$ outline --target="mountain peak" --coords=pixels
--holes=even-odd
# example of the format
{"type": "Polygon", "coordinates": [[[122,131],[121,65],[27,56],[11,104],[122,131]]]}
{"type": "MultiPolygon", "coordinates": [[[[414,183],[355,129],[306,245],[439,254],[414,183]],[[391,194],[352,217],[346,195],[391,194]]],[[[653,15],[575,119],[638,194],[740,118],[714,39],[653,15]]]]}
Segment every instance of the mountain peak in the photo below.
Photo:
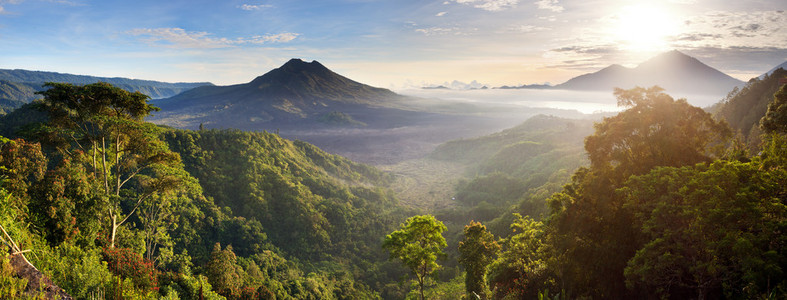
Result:
{"type": "Polygon", "coordinates": [[[306,71],[323,70],[327,70],[327,68],[315,60],[310,61],[312,62],[307,62],[299,58],[292,58],[278,69],[289,71],[306,71]]]}
{"type": "Polygon", "coordinates": [[[673,50],[658,55],[640,64],[637,68],[646,67],[656,65],[660,65],[687,64],[698,64],[705,65],[695,58],[685,54],[677,50],[673,50]]]}

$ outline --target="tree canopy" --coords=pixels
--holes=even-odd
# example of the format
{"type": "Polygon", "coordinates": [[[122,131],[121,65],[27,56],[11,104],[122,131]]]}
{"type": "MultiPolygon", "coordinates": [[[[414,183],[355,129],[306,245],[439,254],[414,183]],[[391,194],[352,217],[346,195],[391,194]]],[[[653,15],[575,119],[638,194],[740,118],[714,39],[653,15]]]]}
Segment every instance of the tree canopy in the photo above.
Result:
{"type": "Polygon", "coordinates": [[[386,236],[382,246],[390,251],[390,257],[401,260],[416,276],[418,283],[420,294],[420,298],[424,300],[424,287],[426,278],[440,267],[436,262],[438,257],[443,254],[442,249],[447,245],[442,233],[446,229],[445,225],[430,215],[422,215],[409,218],[402,224],[399,229],[386,236]]]}
{"type": "Polygon", "coordinates": [[[585,147],[590,159],[592,168],[596,170],[609,169],[620,181],[631,175],[642,174],[657,166],[680,166],[710,161],[712,158],[720,156],[725,140],[731,136],[731,131],[724,123],[714,120],[711,115],[700,108],[689,105],[684,98],[676,100],[664,93],[660,87],[655,86],[650,88],[637,87],[629,90],[615,89],[615,95],[619,106],[628,107],[628,109],[595,125],[596,132],[585,139],[585,147]]]}

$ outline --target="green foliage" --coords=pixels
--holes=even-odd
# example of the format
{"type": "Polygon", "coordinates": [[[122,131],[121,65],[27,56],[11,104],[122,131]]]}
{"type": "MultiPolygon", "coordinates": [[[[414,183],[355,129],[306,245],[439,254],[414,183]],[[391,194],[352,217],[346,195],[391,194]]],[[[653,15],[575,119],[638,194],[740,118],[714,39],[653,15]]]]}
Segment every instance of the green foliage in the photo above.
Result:
{"type": "Polygon", "coordinates": [[[35,101],[24,105],[4,115],[0,116],[0,135],[11,138],[18,138],[24,136],[23,132],[30,129],[40,123],[46,122],[47,118],[46,114],[36,109],[37,106],[40,105],[40,100],[35,101]]]}
{"type": "Polygon", "coordinates": [[[243,270],[236,262],[236,257],[232,249],[232,245],[223,250],[218,242],[214,247],[210,260],[207,265],[207,274],[209,282],[217,292],[228,298],[233,299],[240,297],[242,281],[244,275],[243,270]]]}
{"type": "Polygon", "coordinates": [[[167,132],[141,119],[154,109],[143,94],[128,93],[103,83],[85,86],[54,84],[44,94],[46,99],[36,105],[50,116],[26,134],[45,143],[47,147],[21,140],[0,139],[0,169],[17,198],[4,191],[0,196],[0,221],[22,246],[36,249],[32,263],[77,298],[146,299],[161,297],[168,299],[223,299],[213,288],[232,299],[379,299],[379,295],[368,286],[383,287],[403,272],[399,267],[375,275],[376,270],[386,269],[385,254],[376,244],[405,214],[386,187],[391,177],[373,168],[325,153],[308,143],[287,141],[273,134],[232,131],[167,132]],[[227,250],[209,251],[217,243],[227,245],[227,250]],[[169,150],[169,143],[183,155],[185,164],[180,164],[180,154],[169,150]],[[220,275],[235,274],[228,280],[222,280],[220,275]],[[226,273],[225,260],[234,272],[226,273]],[[286,250],[280,251],[272,241],[286,250]]]}
{"type": "Polygon", "coordinates": [[[631,175],[642,174],[657,166],[681,166],[710,161],[714,156],[719,157],[719,150],[713,150],[712,146],[719,145],[724,146],[724,142],[730,135],[730,131],[726,124],[716,122],[709,113],[688,104],[685,99],[674,100],[659,87],[655,86],[647,89],[638,87],[630,90],[615,89],[615,94],[619,104],[630,108],[595,125],[596,132],[586,138],[585,145],[593,170],[606,170],[615,176],[609,176],[619,184],[631,175]]]}
{"type": "Polygon", "coordinates": [[[504,250],[496,260],[489,266],[489,281],[495,299],[534,299],[541,290],[554,287],[554,280],[548,266],[550,262],[552,253],[546,239],[545,227],[544,223],[533,220],[527,216],[523,217],[517,214],[515,222],[511,224],[511,229],[515,234],[509,238],[502,241],[504,250]]]}
{"type": "Polygon", "coordinates": [[[487,292],[486,279],[485,277],[488,265],[494,261],[494,257],[500,249],[500,245],[495,240],[493,235],[487,231],[485,226],[477,222],[472,222],[464,227],[464,240],[459,243],[458,249],[460,254],[459,259],[459,263],[463,265],[466,271],[465,280],[465,290],[468,297],[472,295],[480,296],[481,299],[486,299],[487,292]]]}
{"type": "Polygon", "coordinates": [[[375,249],[369,247],[377,242],[387,229],[393,227],[396,217],[389,215],[392,207],[396,207],[396,203],[389,191],[382,189],[388,180],[388,176],[375,169],[326,153],[307,143],[287,141],[274,134],[258,132],[204,130],[199,132],[173,131],[166,133],[164,137],[173,149],[182,155],[186,170],[199,179],[206,195],[214,199],[217,205],[230,208],[233,213],[249,220],[257,220],[262,224],[271,242],[287,252],[302,258],[318,258],[322,256],[347,257],[374,254],[375,249]]]}
{"type": "Polygon", "coordinates": [[[5,113],[12,111],[31,101],[36,98],[35,89],[28,85],[4,80],[0,79],[0,109],[5,113]]]}
{"type": "Polygon", "coordinates": [[[181,179],[166,172],[167,167],[179,164],[179,156],[169,151],[164,143],[158,139],[159,128],[151,124],[143,122],[144,117],[159,109],[147,103],[149,97],[138,92],[131,93],[106,83],[98,83],[81,86],[61,83],[46,83],[47,90],[38,93],[45,96],[38,108],[48,113],[49,121],[38,129],[42,140],[51,145],[67,158],[91,157],[93,161],[86,159],[78,160],[94,173],[95,178],[103,179],[104,193],[103,198],[108,199],[103,206],[110,226],[110,248],[114,247],[118,228],[132,216],[143,202],[154,194],[163,193],[179,187],[181,179]],[[122,202],[132,202],[131,208],[124,210],[122,202]]]}
{"type": "Polygon", "coordinates": [[[761,129],[766,133],[776,133],[787,134],[787,86],[783,85],[779,91],[774,94],[773,99],[768,105],[768,109],[764,116],[760,122],[761,129]]]}
{"type": "Polygon", "coordinates": [[[9,261],[9,258],[7,254],[3,253],[0,258],[0,294],[9,299],[21,298],[21,297],[24,292],[27,285],[27,280],[15,277],[15,272],[9,261]]]}
{"type": "Polygon", "coordinates": [[[50,245],[56,246],[64,242],[77,238],[81,239],[78,243],[85,245],[92,245],[100,230],[99,216],[102,205],[102,198],[97,196],[102,191],[93,174],[87,171],[81,163],[72,163],[72,159],[64,158],[39,181],[35,182],[29,192],[31,196],[31,213],[36,216],[34,224],[39,228],[46,228],[46,237],[50,245]]]}
{"type": "MultiPolygon", "coordinates": [[[[425,298],[432,300],[450,300],[467,299],[474,300],[477,298],[469,297],[465,294],[465,289],[463,280],[463,276],[458,276],[451,280],[446,282],[439,282],[425,290],[425,298]]],[[[407,299],[418,299],[417,291],[414,289],[407,295],[407,299]]]]}
{"type": "Polygon", "coordinates": [[[551,229],[549,241],[555,252],[554,256],[559,258],[554,265],[556,272],[569,292],[581,296],[609,298],[623,298],[632,296],[624,284],[624,271],[629,260],[647,240],[636,227],[631,226],[635,219],[633,212],[622,207],[625,201],[615,190],[623,186],[625,180],[632,175],[644,174],[659,166],[673,166],[677,167],[710,161],[719,155],[718,146],[723,146],[730,133],[725,124],[714,121],[708,113],[687,104],[685,100],[674,100],[657,87],[647,89],[639,88],[628,90],[616,89],[615,93],[620,104],[631,108],[596,125],[596,133],[586,138],[585,146],[590,158],[591,166],[577,171],[569,184],[559,193],[550,198],[552,213],[549,225],[551,229]]]}
{"type": "Polygon", "coordinates": [[[754,298],[770,293],[775,285],[785,280],[785,257],[783,251],[787,241],[780,232],[786,224],[787,210],[784,199],[787,174],[783,168],[763,170],[758,162],[743,163],[739,162],[718,161],[708,166],[702,165],[679,168],[658,168],[646,175],[631,178],[623,190],[629,207],[636,211],[638,223],[648,240],[630,261],[625,273],[628,286],[667,297],[716,297],[720,296],[754,298]]]}
{"type": "Polygon", "coordinates": [[[0,172],[4,177],[3,184],[3,188],[16,196],[12,198],[16,203],[12,204],[23,214],[27,211],[27,206],[30,202],[30,198],[27,193],[31,185],[35,182],[42,179],[46,170],[47,160],[42,152],[40,144],[36,143],[30,143],[20,139],[10,141],[5,139],[0,146],[0,172]]]}
{"type": "Polygon", "coordinates": [[[100,249],[84,249],[69,243],[65,243],[54,248],[44,247],[37,247],[37,253],[33,258],[32,262],[56,283],[73,297],[77,299],[85,299],[89,298],[93,295],[105,294],[110,289],[113,276],[108,267],[107,262],[102,260],[102,254],[100,249]]]}
{"type": "Polygon", "coordinates": [[[421,299],[424,299],[424,287],[427,277],[439,268],[437,261],[438,256],[443,255],[442,249],[447,245],[442,233],[446,229],[445,225],[430,215],[422,215],[408,218],[406,222],[400,225],[400,229],[387,235],[383,243],[383,248],[387,249],[390,253],[390,257],[401,260],[416,276],[420,292],[421,299]]]}

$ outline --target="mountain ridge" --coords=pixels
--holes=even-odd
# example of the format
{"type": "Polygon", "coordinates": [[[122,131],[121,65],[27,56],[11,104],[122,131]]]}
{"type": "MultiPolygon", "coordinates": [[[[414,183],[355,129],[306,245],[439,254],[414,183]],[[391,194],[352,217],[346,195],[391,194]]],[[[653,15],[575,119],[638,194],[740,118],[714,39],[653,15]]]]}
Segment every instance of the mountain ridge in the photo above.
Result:
{"type": "MultiPolygon", "coordinates": [[[[130,91],[138,91],[149,96],[154,99],[158,99],[170,97],[182,92],[196,87],[208,85],[214,85],[209,82],[180,82],[172,83],[159,81],[118,77],[103,77],[54,72],[48,71],[37,71],[21,69],[0,69],[0,80],[15,83],[26,87],[26,92],[43,90],[43,84],[47,82],[61,82],[81,85],[99,82],[106,82],[130,91]]],[[[11,100],[21,101],[26,103],[31,101],[37,97],[26,96],[18,98],[7,98],[11,100]]]]}
{"type": "Polygon", "coordinates": [[[625,88],[632,88],[636,86],[649,86],[658,85],[664,88],[669,92],[676,92],[698,94],[719,94],[724,95],[735,87],[743,85],[743,82],[703,63],[699,60],[676,50],[660,54],[645,61],[633,68],[628,68],[615,64],[609,66],[596,72],[583,74],[553,87],[557,89],[578,90],[611,90],[616,87],[625,88]]]}

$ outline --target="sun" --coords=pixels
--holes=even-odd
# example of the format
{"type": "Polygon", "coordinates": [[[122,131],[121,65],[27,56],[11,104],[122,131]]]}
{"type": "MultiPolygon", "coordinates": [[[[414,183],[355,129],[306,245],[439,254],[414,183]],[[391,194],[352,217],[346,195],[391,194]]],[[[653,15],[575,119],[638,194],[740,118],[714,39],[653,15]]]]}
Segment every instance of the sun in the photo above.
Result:
{"type": "Polygon", "coordinates": [[[622,49],[633,51],[643,51],[650,52],[663,51],[669,49],[669,43],[668,38],[676,33],[677,28],[675,18],[660,7],[649,4],[636,4],[634,5],[623,6],[613,19],[612,36],[622,49]]]}

